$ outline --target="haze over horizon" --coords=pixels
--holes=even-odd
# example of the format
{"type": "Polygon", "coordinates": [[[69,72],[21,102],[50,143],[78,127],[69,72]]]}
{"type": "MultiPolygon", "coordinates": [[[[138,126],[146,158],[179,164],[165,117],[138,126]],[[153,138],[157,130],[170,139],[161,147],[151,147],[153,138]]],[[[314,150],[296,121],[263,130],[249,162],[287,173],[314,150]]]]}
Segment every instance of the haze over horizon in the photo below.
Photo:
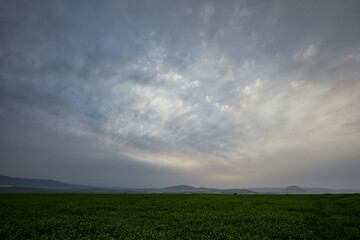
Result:
{"type": "Polygon", "coordinates": [[[0,175],[50,179],[79,184],[98,184],[135,187],[163,187],[182,184],[206,187],[234,188],[301,186],[305,187],[360,188],[360,1],[344,0],[288,1],[284,0],[264,1],[84,1],[13,0],[0,2],[0,175]]]}

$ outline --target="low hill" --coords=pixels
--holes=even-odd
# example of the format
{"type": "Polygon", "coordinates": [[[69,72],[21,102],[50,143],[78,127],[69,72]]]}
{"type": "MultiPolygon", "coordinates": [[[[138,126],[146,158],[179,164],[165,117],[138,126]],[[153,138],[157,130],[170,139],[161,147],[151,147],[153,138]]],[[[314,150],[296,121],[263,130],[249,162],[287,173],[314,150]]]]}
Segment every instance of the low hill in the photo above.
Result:
{"type": "Polygon", "coordinates": [[[200,187],[195,187],[188,185],[179,185],[162,188],[124,188],[108,187],[90,186],[70,184],[50,179],[36,179],[12,177],[0,175],[0,193],[69,193],[173,193],[196,194],[313,194],[336,193],[360,193],[360,189],[337,189],[315,188],[301,188],[297,186],[289,186],[285,188],[259,188],[239,189],[235,188],[231,189],[223,189],[200,187]]]}
{"type": "Polygon", "coordinates": [[[196,189],[196,188],[193,187],[188,185],[176,185],[178,186],[174,186],[163,188],[162,189],[162,190],[169,191],[192,191],[196,189]]]}
{"type": "Polygon", "coordinates": [[[297,186],[289,186],[283,189],[284,193],[291,194],[305,194],[306,192],[305,190],[297,186]]]}
{"type": "Polygon", "coordinates": [[[197,188],[192,186],[186,185],[177,185],[179,186],[174,186],[158,189],[154,189],[154,191],[164,193],[200,193],[219,194],[256,194],[256,192],[246,189],[225,189],[209,188],[201,187],[197,188]]]}
{"type": "Polygon", "coordinates": [[[77,188],[81,187],[82,188],[87,186],[83,186],[65,183],[62,182],[49,179],[45,180],[46,179],[39,179],[21,178],[17,178],[1,175],[0,176],[0,185],[4,186],[13,187],[18,187],[37,188],[56,189],[73,188],[77,188]]]}

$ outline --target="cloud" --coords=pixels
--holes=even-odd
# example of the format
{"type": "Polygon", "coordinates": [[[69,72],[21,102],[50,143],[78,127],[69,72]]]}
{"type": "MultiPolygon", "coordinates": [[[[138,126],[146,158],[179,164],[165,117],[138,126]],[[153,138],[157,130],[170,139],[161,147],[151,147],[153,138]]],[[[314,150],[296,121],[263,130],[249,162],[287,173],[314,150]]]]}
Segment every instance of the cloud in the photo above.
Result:
{"type": "Polygon", "coordinates": [[[312,45],[309,45],[307,49],[302,53],[303,52],[298,52],[294,55],[294,59],[297,60],[307,61],[313,59],[318,53],[317,47],[315,45],[311,44],[312,45]]]}
{"type": "Polygon", "coordinates": [[[354,161],[359,155],[355,144],[359,142],[359,71],[357,67],[359,43],[360,32],[346,30],[357,20],[356,3],[348,3],[348,7],[342,8],[336,17],[332,13],[339,8],[339,3],[290,4],[285,1],[257,3],[250,1],[222,3],[216,1],[171,3],[157,2],[150,4],[103,2],[94,1],[87,3],[66,1],[58,4],[38,1],[27,4],[27,8],[15,2],[1,4],[3,20],[0,26],[4,33],[0,39],[0,111],[1,127],[8,133],[0,137],[3,143],[1,164],[4,174],[51,177],[90,182],[102,177],[102,183],[120,182],[125,185],[166,185],[180,183],[227,187],[276,185],[309,184],[306,173],[311,170],[313,185],[323,184],[329,177],[322,168],[339,174],[331,184],[339,186],[358,186],[342,169],[359,168],[358,162],[354,161]],[[72,169],[68,175],[57,169],[72,169]],[[328,22],[338,22],[331,29],[328,22]],[[332,37],[342,33],[342,40],[332,37]],[[325,7],[321,13],[315,10],[319,7],[325,7]],[[37,170],[42,166],[48,173],[37,170]],[[348,21],[341,17],[349,14],[348,21]],[[343,160],[347,167],[340,167],[343,160]],[[24,154],[13,155],[16,151],[24,154]]]}
{"type": "Polygon", "coordinates": [[[204,21],[208,21],[209,18],[213,15],[215,11],[214,7],[211,3],[207,2],[204,6],[202,10],[200,15],[203,19],[204,21]]]}

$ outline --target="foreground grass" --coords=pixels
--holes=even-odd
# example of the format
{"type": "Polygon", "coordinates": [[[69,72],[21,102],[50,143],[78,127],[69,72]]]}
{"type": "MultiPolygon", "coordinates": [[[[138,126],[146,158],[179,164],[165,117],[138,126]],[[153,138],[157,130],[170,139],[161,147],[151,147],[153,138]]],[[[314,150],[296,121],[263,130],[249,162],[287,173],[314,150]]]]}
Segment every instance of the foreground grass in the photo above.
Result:
{"type": "Polygon", "coordinates": [[[83,194],[1,194],[0,199],[0,239],[360,239],[360,195],[262,195],[159,195],[151,194],[141,195],[119,194],[109,195],[83,194]]]}

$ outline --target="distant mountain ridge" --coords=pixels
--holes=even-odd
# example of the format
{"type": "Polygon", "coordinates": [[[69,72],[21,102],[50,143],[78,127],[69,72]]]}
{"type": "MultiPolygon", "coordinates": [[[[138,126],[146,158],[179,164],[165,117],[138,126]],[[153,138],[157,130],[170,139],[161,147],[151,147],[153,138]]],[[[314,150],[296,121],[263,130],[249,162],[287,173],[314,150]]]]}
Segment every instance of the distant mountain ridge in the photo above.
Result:
{"type": "Polygon", "coordinates": [[[40,179],[22,178],[18,178],[1,175],[0,176],[0,185],[6,186],[21,187],[42,188],[49,188],[53,189],[66,188],[82,188],[87,186],[75,185],[53,180],[51,179],[40,179]]]}
{"type": "Polygon", "coordinates": [[[177,186],[173,186],[162,188],[164,190],[175,191],[182,190],[186,190],[190,191],[195,189],[197,189],[192,186],[186,185],[175,185],[177,186]]]}
{"type": "Polygon", "coordinates": [[[127,188],[105,187],[90,186],[71,184],[49,179],[37,179],[12,177],[0,175],[0,193],[58,193],[174,193],[197,194],[314,194],[337,193],[360,193],[360,189],[338,189],[316,188],[303,188],[296,186],[290,186],[283,188],[256,188],[240,189],[236,188],[228,189],[223,189],[200,187],[195,187],[188,185],[180,185],[161,188],[127,188]]]}
{"type": "Polygon", "coordinates": [[[305,194],[306,192],[305,190],[297,186],[289,186],[285,188],[284,187],[284,191],[285,193],[300,194],[305,194]]]}

